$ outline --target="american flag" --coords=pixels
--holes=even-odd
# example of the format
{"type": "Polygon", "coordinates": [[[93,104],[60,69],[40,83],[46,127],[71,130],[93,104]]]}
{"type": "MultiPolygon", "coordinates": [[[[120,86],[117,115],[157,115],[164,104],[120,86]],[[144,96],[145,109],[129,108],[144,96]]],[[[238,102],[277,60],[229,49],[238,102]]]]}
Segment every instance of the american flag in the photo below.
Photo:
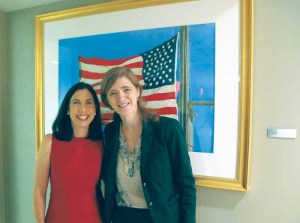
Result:
{"type": "Polygon", "coordinates": [[[144,102],[146,107],[160,115],[178,119],[178,110],[176,100],[176,79],[177,57],[178,33],[177,35],[158,46],[148,51],[135,56],[113,60],[108,60],[100,58],[89,58],[79,57],[79,68],[81,73],[81,77],[80,81],[83,81],[92,85],[98,96],[100,102],[102,123],[107,124],[111,122],[113,118],[113,111],[108,108],[101,102],[100,93],[100,88],[102,79],[106,71],[116,66],[123,66],[131,69],[137,77],[143,89],[141,97],[144,102]]]}

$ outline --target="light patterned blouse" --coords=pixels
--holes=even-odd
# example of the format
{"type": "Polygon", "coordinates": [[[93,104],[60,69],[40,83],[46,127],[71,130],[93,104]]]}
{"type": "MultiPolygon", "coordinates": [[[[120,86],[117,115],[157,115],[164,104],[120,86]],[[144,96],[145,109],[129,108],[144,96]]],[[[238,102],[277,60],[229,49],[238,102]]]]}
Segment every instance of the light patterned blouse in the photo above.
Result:
{"type": "Polygon", "coordinates": [[[148,208],[144,196],[141,178],[140,172],[141,152],[141,137],[139,138],[137,143],[134,149],[133,153],[130,153],[125,138],[120,129],[120,147],[118,155],[117,170],[116,176],[117,178],[117,185],[118,191],[116,197],[116,199],[118,206],[121,206],[137,208],[148,208]]]}

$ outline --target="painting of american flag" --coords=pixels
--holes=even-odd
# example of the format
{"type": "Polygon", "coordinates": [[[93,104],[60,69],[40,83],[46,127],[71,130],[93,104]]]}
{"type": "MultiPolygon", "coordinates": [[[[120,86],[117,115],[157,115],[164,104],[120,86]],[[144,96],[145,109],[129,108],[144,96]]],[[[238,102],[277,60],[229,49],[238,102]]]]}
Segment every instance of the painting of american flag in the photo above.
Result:
{"type": "Polygon", "coordinates": [[[102,79],[106,71],[115,66],[123,66],[131,69],[137,77],[143,89],[142,94],[142,98],[145,103],[146,107],[160,115],[178,119],[178,109],[176,99],[176,75],[177,63],[178,41],[178,34],[172,38],[149,50],[136,55],[124,58],[110,60],[103,58],[90,58],[79,56],[78,60],[79,64],[79,68],[81,76],[80,80],[91,84],[94,88],[98,96],[100,101],[102,120],[103,125],[111,122],[113,117],[113,111],[108,108],[101,102],[100,93],[100,88],[102,79]]]}
{"type": "MultiPolygon", "coordinates": [[[[168,116],[179,120],[182,125],[187,136],[190,151],[198,152],[213,153],[214,122],[215,62],[215,24],[197,24],[187,26],[187,34],[188,38],[184,38],[183,27],[176,26],[111,33],[103,33],[95,35],[81,36],[59,40],[59,94],[58,103],[61,103],[65,94],[72,85],[79,81],[85,81],[93,85],[100,100],[100,86],[104,73],[113,66],[125,66],[133,70],[143,87],[143,92],[142,96],[148,108],[152,109],[160,115],[168,116]],[[182,49],[188,43],[187,57],[182,49]],[[182,114],[189,114],[187,124],[182,114]],[[184,69],[187,64],[188,69],[184,69]]],[[[106,107],[100,102],[103,123],[107,124],[112,121],[113,111],[106,107]]]]}

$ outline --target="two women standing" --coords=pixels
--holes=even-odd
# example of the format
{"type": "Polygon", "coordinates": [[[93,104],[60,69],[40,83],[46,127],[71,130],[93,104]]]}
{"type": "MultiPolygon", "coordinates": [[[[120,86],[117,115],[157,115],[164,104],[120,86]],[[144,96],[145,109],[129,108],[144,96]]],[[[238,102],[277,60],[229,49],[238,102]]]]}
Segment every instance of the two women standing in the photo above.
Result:
{"type": "MultiPolygon", "coordinates": [[[[196,189],[185,139],[180,123],[174,119],[158,116],[145,108],[141,100],[142,89],[134,74],[130,69],[122,67],[116,67],[109,70],[104,76],[101,86],[101,98],[103,103],[114,111],[114,121],[105,127],[103,163],[101,173],[101,177],[104,183],[104,202],[99,202],[99,206],[105,210],[101,212],[103,223],[195,223],[196,189]]],[[[50,202],[46,217],[46,222],[72,223],[77,222],[97,223],[101,221],[101,217],[95,213],[97,208],[96,199],[102,200],[100,195],[96,195],[95,187],[98,181],[100,171],[102,148],[101,137],[100,112],[98,100],[93,91],[87,90],[73,90],[63,102],[56,120],[53,126],[53,136],[46,136],[41,145],[38,156],[35,189],[35,210],[37,222],[44,222],[45,202],[46,191],[49,175],[51,183],[51,189],[50,202]],[[71,129],[67,138],[57,138],[55,131],[59,128],[55,124],[69,118],[71,129]],[[85,113],[80,113],[79,109],[73,112],[73,102],[84,104],[92,104],[89,109],[85,108],[85,113]],[[84,91],[86,96],[76,96],[84,91]],[[73,153],[77,155],[73,159],[73,153]],[[64,115],[59,119],[61,113],[64,115]],[[90,134],[96,136],[91,138],[90,134]],[[76,215],[74,211],[79,211],[76,215]]],[[[66,129],[62,128],[61,134],[65,135],[66,129]]]]}

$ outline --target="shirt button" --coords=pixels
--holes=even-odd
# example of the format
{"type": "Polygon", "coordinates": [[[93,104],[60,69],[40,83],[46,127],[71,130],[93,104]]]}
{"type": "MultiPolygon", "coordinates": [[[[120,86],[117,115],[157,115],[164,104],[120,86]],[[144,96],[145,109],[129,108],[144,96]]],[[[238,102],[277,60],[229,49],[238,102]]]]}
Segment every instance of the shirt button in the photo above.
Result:
{"type": "Polygon", "coordinates": [[[153,204],[153,202],[151,202],[150,201],[149,206],[152,206],[153,204]]]}
{"type": "Polygon", "coordinates": [[[148,185],[145,183],[143,183],[143,186],[146,187],[148,185]]]}

